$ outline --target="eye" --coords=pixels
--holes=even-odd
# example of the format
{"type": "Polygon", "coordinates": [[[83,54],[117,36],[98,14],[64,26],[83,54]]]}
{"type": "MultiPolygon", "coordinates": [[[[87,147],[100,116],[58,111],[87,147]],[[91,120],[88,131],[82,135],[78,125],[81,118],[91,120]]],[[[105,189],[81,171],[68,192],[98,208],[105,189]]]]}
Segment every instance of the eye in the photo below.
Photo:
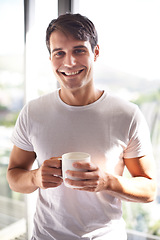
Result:
{"type": "Polygon", "coordinates": [[[73,51],[75,52],[73,53],[78,54],[82,54],[86,52],[85,49],[77,49],[73,51]]]}
{"type": "Polygon", "coordinates": [[[60,52],[56,52],[54,56],[58,58],[62,57],[66,54],[62,51],[58,51],[60,52]]]}

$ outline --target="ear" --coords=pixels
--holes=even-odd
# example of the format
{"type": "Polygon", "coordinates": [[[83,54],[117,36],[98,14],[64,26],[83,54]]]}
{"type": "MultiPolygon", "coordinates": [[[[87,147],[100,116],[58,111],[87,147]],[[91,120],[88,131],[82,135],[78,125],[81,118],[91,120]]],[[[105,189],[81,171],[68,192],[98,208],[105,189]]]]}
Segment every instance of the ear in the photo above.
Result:
{"type": "Polygon", "coordinates": [[[98,43],[94,49],[94,61],[96,61],[99,55],[99,46],[98,43]]]}

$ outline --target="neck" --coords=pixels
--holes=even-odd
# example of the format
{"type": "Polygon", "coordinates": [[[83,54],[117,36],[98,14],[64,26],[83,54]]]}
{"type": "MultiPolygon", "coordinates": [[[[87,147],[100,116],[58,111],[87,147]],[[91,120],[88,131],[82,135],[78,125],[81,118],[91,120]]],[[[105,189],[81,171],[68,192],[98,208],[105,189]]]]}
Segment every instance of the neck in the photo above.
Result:
{"type": "Polygon", "coordinates": [[[84,106],[92,103],[96,101],[102,96],[103,92],[102,90],[97,89],[93,87],[93,89],[88,89],[74,90],[68,90],[61,88],[60,93],[60,97],[62,100],[64,102],[69,105],[74,106],[84,106]]]}

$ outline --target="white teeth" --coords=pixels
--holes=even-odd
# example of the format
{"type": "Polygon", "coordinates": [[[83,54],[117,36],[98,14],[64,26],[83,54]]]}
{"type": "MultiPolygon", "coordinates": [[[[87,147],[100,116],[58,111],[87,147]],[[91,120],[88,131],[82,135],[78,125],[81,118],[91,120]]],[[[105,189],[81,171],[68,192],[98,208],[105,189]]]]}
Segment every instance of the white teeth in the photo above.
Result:
{"type": "Polygon", "coordinates": [[[78,74],[78,72],[79,74],[81,70],[74,72],[65,72],[65,75],[69,76],[78,74]]]}
{"type": "Polygon", "coordinates": [[[79,73],[79,71],[75,71],[77,72],[65,72],[66,75],[70,76],[71,75],[75,75],[79,73]]]}

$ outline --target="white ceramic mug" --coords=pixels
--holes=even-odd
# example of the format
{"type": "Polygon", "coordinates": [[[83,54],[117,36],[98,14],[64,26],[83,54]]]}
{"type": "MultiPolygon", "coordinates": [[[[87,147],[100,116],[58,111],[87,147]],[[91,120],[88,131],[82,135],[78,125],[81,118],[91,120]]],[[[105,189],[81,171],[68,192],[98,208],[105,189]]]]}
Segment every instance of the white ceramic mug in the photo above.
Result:
{"type": "Polygon", "coordinates": [[[86,171],[86,170],[75,168],[73,167],[73,163],[76,162],[82,161],[89,162],[90,162],[91,158],[90,154],[83,152],[68,152],[70,153],[66,153],[62,155],[62,173],[63,179],[65,186],[72,188],[73,188],[75,187],[68,184],[65,182],[65,178],[69,178],[73,180],[81,180],[76,178],[70,176],[66,176],[66,172],[67,170],[80,171],[86,171]]]}

